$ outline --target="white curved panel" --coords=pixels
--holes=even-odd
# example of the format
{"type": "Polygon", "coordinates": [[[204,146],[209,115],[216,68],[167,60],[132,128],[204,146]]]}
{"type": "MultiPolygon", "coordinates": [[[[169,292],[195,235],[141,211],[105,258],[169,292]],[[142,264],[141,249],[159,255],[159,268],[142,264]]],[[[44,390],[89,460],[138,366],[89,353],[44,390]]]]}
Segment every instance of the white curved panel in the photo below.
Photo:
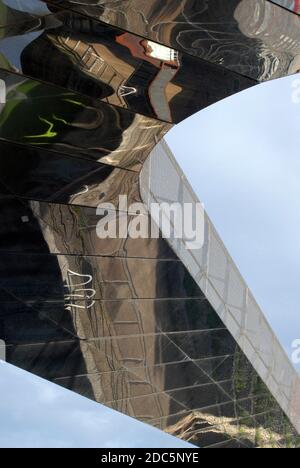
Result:
{"type": "MultiPolygon", "coordinates": [[[[273,395],[300,434],[300,378],[246,284],[221,240],[207,214],[204,213],[204,242],[202,248],[195,250],[187,250],[184,240],[176,239],[169,242],[176,253],[204,293],[209,301],[273,395]]],[[[144,202],[150,211],[151,203],[157,203],[163,198],[172,202],[176,201],[180,203],[199,203],[198,199],[190,185],[165,142],[161,142],[156,147],[146,162],[140,177],[141,194],[144,202]]]]}

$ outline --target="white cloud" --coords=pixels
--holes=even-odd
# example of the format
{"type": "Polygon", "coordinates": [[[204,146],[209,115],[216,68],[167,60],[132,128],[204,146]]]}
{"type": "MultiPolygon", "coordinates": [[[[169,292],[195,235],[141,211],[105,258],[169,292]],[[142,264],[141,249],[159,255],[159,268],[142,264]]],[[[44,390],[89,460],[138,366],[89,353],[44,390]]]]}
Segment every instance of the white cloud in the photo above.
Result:
{"type": "Polygon", "coordinates": [[[118,447],[188,447],[189,445],[181,441],[151,427],[87,399],[3,362],[0,366],[0,412],[1,416],[0,433],[0,447],[71,447],[105,447],[109,448],[118,447]]]}

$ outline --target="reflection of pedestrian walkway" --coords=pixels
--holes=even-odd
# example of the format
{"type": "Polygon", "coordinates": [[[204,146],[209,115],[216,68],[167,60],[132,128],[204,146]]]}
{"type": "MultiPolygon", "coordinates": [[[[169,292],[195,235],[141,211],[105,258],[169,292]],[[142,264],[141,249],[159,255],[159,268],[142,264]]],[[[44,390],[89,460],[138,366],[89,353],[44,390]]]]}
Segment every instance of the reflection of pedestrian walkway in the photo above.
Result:
{"type": "Polygon", "coordinates": [[[127,100],[130,95],[138,99],[142,92],[148,93],[152,108],[156,116],[163,120],[172,122],[172,118],[169,101],[171,97],[181,90],[174,85],[170,85],[176,76],[180,67],[179,55],[177,51],[150,41],[135,38],[130,34],[126,33],[117,37],[116,42],[130,50],[130,55],[136,59],[142,60],[144,64],[148,62],[158,70],[156,75],[150,76],[146,82],[140,68],[135,69],[124,60],[120,61],[116,56],[112,57],[107,48],[107,40],[101,41],[99,35],[98,42],[91,44],[79,39],[75,35],[61,33],[57,35],[49,35],[48,38],[65,53],[70,54],[80,70],[110,87],[112,94],[106,97],[107,102],[123,107],[130,105],[127,100]]]}
{"type": "MultiPolygon", "coordinates": [[[[81,70],[99,80],[105,83],[115,90],[122,89],[125,84],[125,79],[114,67],[110,65],[102,58],[93,45],[84,42],[73,37],[61,34],[61,35],[51,39],[63,50],[71,53],[74,59],[81,70]]],[[[126,108],[126,103],[122,98],[122,93],[118,93],[120,101],[118,105],[126,108]]],[[[136,92],[135,88],[133,92],[136,92]]]]}
{"type": "MultiPolygon", "coordinates": [[[[240,419],[216,416],[196,411],[181,420],[176,424],[167,428],[165,432],[197,445],[198,440],[202,441],[215,439],[220,441],[215,446],[221,448],[229,442],[235,441],[237,446],[240,445],[240,448],[254,448],[257,443],[263,448],[282,448],[282,435],[274,430],[266,430],[263,426],[256,423],[250,418],[240,419]]],[[[274,411],[273,416],[275,422],[276,415],[279,419],[279,414],[274,411]]],[[[270,423],[272,417],[270,415],[270,423]]],[[[213,444],[210,448],[214,448],[213,444]]]]}

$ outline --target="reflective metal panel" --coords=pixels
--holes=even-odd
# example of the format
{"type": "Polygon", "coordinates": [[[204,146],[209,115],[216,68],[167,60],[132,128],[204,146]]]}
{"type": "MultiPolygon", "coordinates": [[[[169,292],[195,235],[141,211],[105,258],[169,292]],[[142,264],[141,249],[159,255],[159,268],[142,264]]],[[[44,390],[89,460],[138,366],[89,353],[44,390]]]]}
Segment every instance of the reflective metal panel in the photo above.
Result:
{"type": "MultiPolygon", "coordinates": [[[[0,213],[2,217],[0,232],[0,338],[7,342],[7,361],[202,447],[239,448],[273,446],[278,447],[299,446],[297,434],[269,389],[233,336],[228,320],[233,308],[236,313],[244,306],[245,294],[235,294],[235,286],[239,278],[231,268],[228,275],[227,306],[215,299],[223,284],[224,269],[212,268],[214,258],[222,253],[217,241],[211,245],[206,271],[211,277],[210,290],[204,280],[203,271],[198,267],[197,283],[164,239],[99,239],[96,228],[99,218],[96,209],[100,202],[113,203],[122,217],[133,221],[133,211],[118,206],[119,195],[128,195],[128,204],[141,200],[139,178],[141,169],[152,149],[172,125],[208,105],[261,81],[295,72],[299,67],[299,22],[296,15],[265,0],[177,0],[124,0],[25,1],[21,2],[0,1],[0,78],[2,87],[0,109],[0,213]]],[[[173,193],[179,197],[177,181],[165,169],[159,174],[160,194],[173,182],[173,193]]],[[[288,380],[284,389],[292,390],[288,380]]],[[[145,212],[142,220],[150,220],[145,212]]],[[[268,356],[264,349],[259,356],[268,356]]]]}
{"type": "Polygon", "coordinates": [[[2,67],[16,70],[37,79],[41,79],[120,107],[164,121],[177,123],[197,111],[238,91],[253,86],[255,82],[246,78],[217,67],[211,63],[193,59],[189,55],[99,22],[81,15],[64,10],[40,20],[41,33],[33,34],[32,29],[25,31],[16,24],[13,37],[0,41],[2,52],[2,67]]]}
{"type": "MultiPolygon", "coordinates": [[[[62,254],[71,255],[89,255],[123,257],[165,258],[176,259],[175,255],[167,244],[162,240],[148,238],[144,239],[120,238],[119,237],[102,239],[97,235],[97,226],[105,217],[98,214],[96,209],[82,206],[44,203],[8,196],[0,196],[0,213],[2,222],[0,226],[0,251],[62,254]]],[[[118,232],[122,227],[122,223],[129,228],[135,217],[125,212],[110,213],[116,216],[116,228],[118,232]]],[[[146,221],[150,226],[151,220],[148,215],[146,221]]]]}
{"type": "Polygon", "coordinates": [[[2,253],[0,267],[0,301],[8,301],[16,298],[22,301],[46,300],[51,301],[64,301],[66,297],[73,297],[79,299],[103,299],[162,298],[181,298],[198,297],[202,294],[179,260],[160,260],[137,258],[91,257],[45,255],[35,254],[2,253]],[[143,279],[147,277],[147,282],[143,279]]]}
{"type": "Polygon", "coordinates": [[[0,70],[0,78],[6,84],[6,103],[0,107],[0,139],[30,146],[51,149],[71,156],[75,156],[137,171],[141,168],[143,161],[159,139],[171,128],[169,124],[161,122],[124,110],[53,85],[49,85],[14,74],[0,70]]]}
{"type": "Polygon", "coordinates": [[[122,191],[128,194],[128,202],[131,203],[140,201],[138,185],[138,173],[116,168],[112,166],[77,158],[73,158],[60,153],[24,145],[18,145],[2,140],[0,144],[0,194],[9,196],[13,194],[25,198],[45,201],[97,207],[101,201],[117,204],[119,195],[122,191]]]}
{"type": "Polygon", "coordinates": [[[120,1],[102,0],[98,2],[91,0],[80,1],[74,0],[51,0],[48,5],[52,4],[59,8],[68,8],[103,21],[173,48],[222,66],[230,70],[259,81],[263,81],[299,72],[299,65],[300,41],[299,37],[300,25],[297,17],[289,12],[266,0],[165,0],[162,4],[161,0],[130,0],[120,1]]]}
{"type": "Polygon", "coordinates": [[[299,0],[271,0],[273,3],[281,6],[295,13],[300,14],[300,4],[299,0]]]}

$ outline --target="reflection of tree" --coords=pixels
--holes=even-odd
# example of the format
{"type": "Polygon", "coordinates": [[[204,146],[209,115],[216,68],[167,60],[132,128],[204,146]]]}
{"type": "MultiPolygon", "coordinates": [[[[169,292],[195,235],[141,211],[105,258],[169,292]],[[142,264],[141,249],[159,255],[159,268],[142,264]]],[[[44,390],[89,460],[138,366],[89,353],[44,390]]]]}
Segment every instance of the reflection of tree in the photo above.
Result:
{"type": "Polygon", "coordinates": [[[104,156],[108,156],[111,152],[118,148],[122,141],[123,131],[129,127],[134,119],[132,114],[120,115],[117,109],[100,103],[94,107],[90,99],[67,90],[25,79],[24,82],[16,85],[8,91],[7,102],[0,115],[0,136],[6,139],[32,145],[54,147],[58,150],[73,154],[80,153],[85,150],[97,160],[104,156]]]}
{"type": "Polygon", "coordinates": [[[14,68],[13,67],[7,59],[1,52],[0,54],[0,68],[1,68],[8,70],[12,70],[13,72],[14,68]]]}
{"type": "Polygon", "coordinates": [[[19,11],[12,8],[2,3],[2,1],[0,0],[0,15],[1,21],[0,34],[0,38],[14,36],[17,34],[23,34],[40,28],[42,23],[41,19],[35,16],[28,13],[19,11]]]}
{"type": "Polygon", "coordinates": [[[201,442],[208,435],[214,435],[216,439],[219,443],[229,441],[239,441],[247,447],[270,448],[282,448],[286,447],[295,448],[300,448],[300,440],[286,419],[282,422],[282,416],[278,413],[269,413],[268,417],[271,429],[265,428],[262,424],[256,423],[255,418],[250,418],[238,421],[234,418],[214,416],[210,414],[195,411],[172,426],[170,426],[165,430],[170,434],[192,443],[204,446],[201,442]],[[281,427],[284,423],[284,429],[280,435],[278,432],[271,427],[281,427]],[[250,424],[252,420],[252,427],[250,424]]]}

